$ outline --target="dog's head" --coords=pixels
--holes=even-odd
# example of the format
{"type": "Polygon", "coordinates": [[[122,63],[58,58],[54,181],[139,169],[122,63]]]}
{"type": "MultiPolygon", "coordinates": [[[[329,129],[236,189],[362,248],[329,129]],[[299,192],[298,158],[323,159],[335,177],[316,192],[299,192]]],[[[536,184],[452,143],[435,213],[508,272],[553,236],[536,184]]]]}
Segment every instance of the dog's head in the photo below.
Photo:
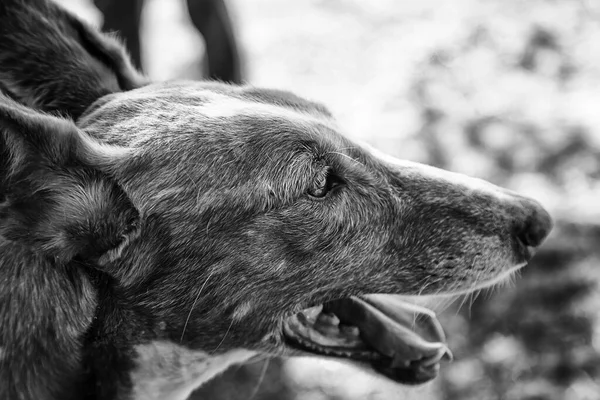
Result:
{"type": "MultiPolygon", "coordinates": [[[[498,281],[526,263],[551,229],[551,218],[538,203],[485,182],[414,163],[392,159],[344,137],[326,108],[285,92],[209,83],[186,82],[143,85],[120,55],[86,29],[77,34],[85,55],[55,54],[84,80],[106,82],[102,74],[111,75],[103,90],[84,84],[81,93],[65,92],[71,83],[49,65],[43,95],[37,95],[26,69],[17,70],[0,64],[2,84],[13,98],[43,110],[59,110],[77,121],[39,113],[4,96],[0,98],[1,205],[0,235],[25,244],[57,264],[86,272],[95,286],[98,298],[95,322],[88,333],[89,345],[103,351],[102,342],[121,349],[158,341],[169,342],[216,356],[238,349],[274,354],[315,354],[354,359],[371,364],[384,375],[401,382],[424,382],[436,375],[439,360],[448,355],[439,326],[431,313],[382,294],[411,295],[465,292],[498,281]],[[103,65],[80,62],[83,56],[103,65]]],[[[55,47],[36,36],[38,46],[55,47]]]]}
{"type": "MultiPolygon", "coordinates": [[[[343,137],[324,108],[286,93],[190,82],[153,85],[103,98],[78,122],[81,130],[103,142],[129,149],[129,155],[119,160],[112,173],[140,215],[139,237],[122,250],[120,258],[99,268],[116,278],[129,303],[145,307],[156,323],[165,324],[164,337],[208,352],[240,347],[275,353],[297,345],[306,351],[365,359],[378,358],[368,351],[375,349],[391,358],[396,354],[380,333],[368,334],[371,323],[391,332],[400,327],[386,328],[391,322],[376,312],[395,307],[386,299],[333,301],[376,293],[413,295],[464,292],[504,277],[525,264],[550,229],[549,215],[535,202],[477,180],[412,163],[386,158],[343,137]],[[358,326],[362,340],[351,329],[341,330],[335,320],[358,326]],[[300,310],[325,304],[325,310],[315,309],[296,315],[300,310]]],[[[431,351],[442,358],[444,348],[440,345],[431,351]]]]}

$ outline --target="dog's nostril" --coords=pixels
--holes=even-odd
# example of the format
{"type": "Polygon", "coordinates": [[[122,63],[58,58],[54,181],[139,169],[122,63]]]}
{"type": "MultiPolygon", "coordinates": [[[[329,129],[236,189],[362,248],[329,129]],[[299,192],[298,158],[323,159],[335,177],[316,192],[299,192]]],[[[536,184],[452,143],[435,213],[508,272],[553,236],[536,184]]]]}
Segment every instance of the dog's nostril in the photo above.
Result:
{"type": "Polygon", "coordinates": [[[541,241],[538,236],[540,236],[536,229],[532,228],[531,224],[528,223],[524,229],[520,233],[519,231],[518,237],[522,244],[526,246],[536,247],[541,241]]]}
{"type": "Polygon", "coordinates": [[[552,219],[548,212],[540,205],[536,202],[532,202],[533,209],[523,228],[518,233],[518,238],[524,245],[534,247],[540,246],[547,237],[552,229],[553,225],[552,219]]]}

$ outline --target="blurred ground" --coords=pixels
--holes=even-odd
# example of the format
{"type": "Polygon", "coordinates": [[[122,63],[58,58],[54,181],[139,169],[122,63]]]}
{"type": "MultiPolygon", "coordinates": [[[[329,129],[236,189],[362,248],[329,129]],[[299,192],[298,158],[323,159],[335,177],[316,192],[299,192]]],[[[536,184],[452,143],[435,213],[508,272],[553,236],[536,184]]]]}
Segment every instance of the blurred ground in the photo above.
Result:
{"type": "MultiPolygon", "coordinates": [[[[478,176],[537,198],[557,217],[557,229],[535,263],[528,267],[514,285],[482,295],[471,307],[450,306],[442,315],[457,361],[443,367],[443,377],[428,387],[415,389],[402,388],[333,363],[298,360],[285,364],[276,360],[266,370],[263,365],[233,371],[207,391],[227,393],[222,399],[398,399],[552,399],[585,400],[600,399],[600,297],[597,283],[600,276],[600,58],[600,2],[593,0],[420,0],[309,0],[299,1],[265,0],[230,0],[231,9],[238,25],[247,71],[247,81],[254,85],[286,89],[327,104],[347,133],[394,155],[478,176]],[[237,396],[229,389],[241,383],[242,391],[237,396]]],[[[156,79],[200,78],[202,40],[192,32],[179,0],[150,0],[145,12],[145,60],[149,74],[156,79]]],[[[97,22],[99,16],[78,0],[63,0],[97,22]]]]}

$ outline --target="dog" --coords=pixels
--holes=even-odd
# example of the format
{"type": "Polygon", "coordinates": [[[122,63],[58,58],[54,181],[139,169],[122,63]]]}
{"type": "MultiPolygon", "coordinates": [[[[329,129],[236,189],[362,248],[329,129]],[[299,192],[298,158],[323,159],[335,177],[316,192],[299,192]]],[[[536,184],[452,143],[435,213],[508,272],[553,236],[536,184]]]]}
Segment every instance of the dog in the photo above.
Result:
{"type": "Polygon", "coordinates": [[[524,266],[551,231],[552,219],[539,203],[481,180],[390,157],[344,138],[327,108],[287,92],[211,82],[150,83],[135,71],[119,42],[92,29],[55,4],[44,0],[5,0],[0,3],[0,345],[0,399],[50,399],[185,399],[197,387],[228,367],[264,355],[309,355],[349,360],[378,375],[403,383],[418,384],[435,378],[442,360],[451,358],[440,326],[432,312],[405,302],[396,296],[462,293],[496,283],[524,266]]]}

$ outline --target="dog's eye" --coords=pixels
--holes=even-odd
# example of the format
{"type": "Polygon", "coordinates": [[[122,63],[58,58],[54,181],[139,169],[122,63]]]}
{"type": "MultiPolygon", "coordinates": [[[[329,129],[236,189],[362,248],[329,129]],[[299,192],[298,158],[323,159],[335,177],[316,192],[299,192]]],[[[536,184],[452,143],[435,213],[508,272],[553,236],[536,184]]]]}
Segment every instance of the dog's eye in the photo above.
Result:
{"type": "Polygon", "coordinates": [[[313,198],[323,198],[333,189],[343,184],[344,182],[341,178],[334,173],[331,167],[326,167],[321,170],[315,177],[313,182],[313,186],[308,190],[308,195],[313,198]]]}

